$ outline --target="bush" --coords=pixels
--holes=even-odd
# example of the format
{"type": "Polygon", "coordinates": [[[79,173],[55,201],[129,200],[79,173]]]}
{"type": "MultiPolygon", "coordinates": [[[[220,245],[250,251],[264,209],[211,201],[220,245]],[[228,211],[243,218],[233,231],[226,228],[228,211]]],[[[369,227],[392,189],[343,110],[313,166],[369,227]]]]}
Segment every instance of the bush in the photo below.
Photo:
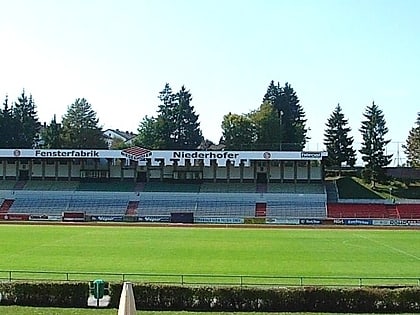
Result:
{"type": "Polygon", "coordinates": [[[0,305],[14,305],[25,306],[48,307],[74,307],[78,308],[82,307],[86,307],[88,296],[88,283],[76,283],[70,282],[58,283],[40,282],[42,283],[31,282],[29,283],[15,282],[9,283],[0,283],[0,305]]]}
{"type": "MultiPolygon", "coordinates": [[[[316,287],[283,288],[197,287],[144,284],[133,284],[137,310],[181,311],[258,312],[318,312],[341,313],[420,313],[420,287],[394,288],[338,288],[316,287]]],[[[58,283],[36,283],[6,282],[0,284],[0,305],[12,305],[46,307],[63,307],[86,308],[89,291],[88,283],[74,283],[70,282],[58,283]]],[[[111,308],[118,308],[122,287],[122,283],[110,283],[111,308]]]]}

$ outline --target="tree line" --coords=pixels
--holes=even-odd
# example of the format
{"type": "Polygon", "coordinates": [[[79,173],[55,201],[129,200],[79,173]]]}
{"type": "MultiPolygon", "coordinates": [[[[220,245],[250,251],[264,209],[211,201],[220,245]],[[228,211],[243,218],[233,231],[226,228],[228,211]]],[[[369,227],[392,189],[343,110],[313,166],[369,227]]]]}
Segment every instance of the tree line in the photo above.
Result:
{"type": "MultiPolygon", "coordinates": [[[[304,110],[295,91],[288,82],[283,86],[271,80],[258,108],[247,113],[239,114],[230,112],[224,115],[221,126],[222,134],[218,144],[227,150],[263,150],[302,151],[309,139],[307,123],[304,110]]],[[[83,98],[78,98],[68,106],[66,114],[58,122],[55,114],[49,124],[42,125],[39,121],[34,97],[23,90],[17,101],[10,103],[7,94],[0,115],[0,148],[87,148],[106,149],[107,145],[96,113],[89,102],[83,98]]],[[[175,93],[167,82],[158,96],[159,103],[154,117],[145,116],[140,122],[134,144],[151,149],[175,150],[209,149],[213,143],[203,137],[198,115],[195,111],[191,92],[184,86],[175,93]]],[[[365,109],[359,130],[363,140],[360,153],[365,164],[365,176],[374,182],[384,177],[384,168],[391,163],[392,155],[386,155],[386,145],[391,141],[386,138],[388,131],[382,110],[374,102],[365,109]]],[[[349,135],[351,129],[339,103],[325,123],[324,144],[328,153],[327,166],[340,169],[343,165],[353,167],[356,161],[356,151],[353,146],[354,139],[349,135]]],[[[408,159],[407,166],[420,167],[420,112],[414,125],[411,130],[403,147],[408,159]]]]}

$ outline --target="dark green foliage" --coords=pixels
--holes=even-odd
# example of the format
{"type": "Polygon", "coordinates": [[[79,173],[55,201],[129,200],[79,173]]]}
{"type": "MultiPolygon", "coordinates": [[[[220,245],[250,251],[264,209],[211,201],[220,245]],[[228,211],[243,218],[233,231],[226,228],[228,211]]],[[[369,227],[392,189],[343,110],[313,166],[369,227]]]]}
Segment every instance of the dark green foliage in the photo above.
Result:
{"type": "Polygon", "coordinates": [[[49,125],[44,128],[41,133],[42,143],[42,147],[48,149],[58,149],[63,147],[63,142],[61,132],[61,124],[57,123],[56,121],[56,117],[55,114],[49,125]]]}
{"type": "MultiPolygon", "coordinates": [[[[235,147],[241,146],[245,149],[252,150],[263,150],[298,151],[303,149],[308,139],[307,132],[305,114],[296,93],[288,82],[282,88],[279,83],[275,84],[274,81],[271,81],[259,109],[247,114],[236,116],[244,116],[242,120],[236,119],[237,123],[241,123],[246,119],[250,119],[254,129],[251,140],[247,140],[241,139],[242,134],[235,131],[242,130],[244,126],[236,126],[229,124],[224,120],[222,124],[223,136],[223,141],[228,144],[229,142],[235,143],[235,147]],[[240,139],[226,138],[225,135],[233,136],[236,132],[240,139]]],[[[224,117],[229,119],[230,114],[224,117]]],[[[232,149],[228,145],[227,149],[232,149]]]]}
{"type": "Polygon", "coordinates": [[[38,144],[41,125],[38,120],[36,106],[32,96],[27,97],[24,90],[18,98],[18,101],[14,103],[14,106],[9,106],[8,97],[6,96],[0,116],[0,133],[2,136],[0,140],[0,148],[32,148],[37,146],[38,144]]]}
{"type": "Polygon", "coordinates": [[[28,283],[20,282],[0,283],[0,290],[1,296],[0,305],[15,305],[26,306],[49,307],[69,307],[82,308],[87,306],[88,292],[88,283],[79,283],[69,282],[57,283],[43,282],[39,283],[33,282],[28,283]]]}
{"type": "Polygon", "coordinates": [[[77,98],[75,102],[68,107],[67,113],[63,116],[61,133],[63,142],[62,144],[64,148],[99,149],[106,149],[107,145],[104,139],[101,127],[98,125],[100,120],[96,118],[96,113],[92,108],[91,104],[88,103],[86,99],[82,98],[83,99],[77,98]]]}
{"type": "Polygon", "coordinates": [[[134,144],[140,146],[145,147],[151,149],[160,149],[165,147],[165,142],[162,136],[162,134],[158,131],[163,129],[164,124],[162,120],[158,120],[157,118],[145,116],[140,123],[138,130],[138,134],[134,140],[134,144]],[[158,125],[162,124],[162,128],[158,125]]]}
{"type": "Polygon", "coordinates": [[[39,138],[38,138],[41,126],[38,120],[35,102],[30,94],[29,99],[25,94],[24,90],[19,98],[18,96],[18,102],[15,102],[15,105],[12,111],[15,121],[17,134],[14,143],[16,147],[21,148],[32,148],[36,146],[38,142],[39,138]]]}
{"type": "Polygon", "coordinates": [[[223,142],[226,146],[226,149],[233,150],[243,150],[250,149],[249,145],[255,144],[255,140],[256,127],[252,120],[248,116],[244,115],[239,115],[230,113],[225,115],[222,122],[223,138],[223,142]]]}
{"type": "Polygon", "coordinates": [[[376,182],[384,180],[385,176],[384,167],[390,164],[393,155],[385,155],[386,146],[391,140],[385,140],[385,136],[388,131],[382,110],[373,102],[372,105],[367,107],[364,115],[365,119],[362,123],[360,130],[363,138],[362,147],[360,151],[362,155],[362,159],[365,163],[365,169],[364,178],[374,186],[376,182]]]}
{"type": "MultiPolygon", "coordinates": [[[[416,287],[398,288],[341,288],[315,287],[283,288],[223,287],[200,287],[136,284],[133,287],[137,310],[182,311],[195,311],[252,312],[318,312],[341,313],[420,313],[420,288],[416,287]]],[[[89,287],[88,283],[74,283],[70,282],[56,283],[40,283],[4,282],[0,285],[1,300],[0,305],[11,305],[53,307],[64,307],[83,308],[87,307],[89,287]]],[[[111,308],[118,308],[122,287],[121,283],[110,284],[111,308]]]]}
{"type": "Polygon", "coordinates": [[[3,104],[3,108],[0,114],[0,135],[1,133],[0,142],[0,148],[13,148],[17,134],[17,124],[15,119],[13,115],[11,107],[9,106],[8,97],[6,97],[3,104]]]}
{"type": "Polygon", "coordinates": [[[352,128],[347,127],[348,123],[343,114],[340,105],[338,104],[327,121],[324,136],[324,142],[328,153],[328,157],[326,161],[327,166],[338,168],[340,175],[343,162],[348,166],[354,166],[356,159],[356,152],[353,148],[353,137],[348,136],[352,128]]]}
{"type": "Polygon", "coordinates": [[[159,106],[157,117],[145,117],[141,123],[138,129],[139,134],[135,141],[136,145],[143,146],[152,149],[180,149],[187,150],[196,149],[204,139],[200,128],[200,124],[198,120],[199,116],[195,113],[194,108],[191,104],[192,98],[191,93],[183,85],[179,92],[174,94],[168,83],[166,83],[164,89],[160,92],[159,97],[161,103],[159,106]]]}
{"type": "Polygon", "coordinates": [[[403,145],[404,151],[407,156],[407,160],[408,166],[417,168],[420,167],[420,113],[418,113],[415,125],[409,132],[409,134],[406,140],[406,143],[403,145]]]}
{"type": "MultiPolygon", "coordinates": [[[[134,293],[137,309],[169,311],[200,311],[247,312],[330,312],[334,313],[341,312],[367,313],[380,312],[420,312],[420,288],[399,288],[395,289],[381,288],[338,288],[316,287],[294,288],[268,288],[212,287],[197,287],[150,285],[134,285],[134,293]]],[[[111,307],[117,307],[119,301],[116,297],[120,295],[122,285],[118,284],[112,287],[112,297],[111,307]]]]}
{"type": "Polygon", "coordinates": [[[194,111],[194,107],[191,105],[192,97],[189,91],[183,86],[182,86],[180,91],[176,95],[175,99],[176,103],[174,119],[175,124],[172,137],[173,143],[173,148],[181,148],[187,150],[191,149],[195,149],[199,146],[203,139],[202,133],[200,127],[198,120],[198,115],[196,115],[194,111]]]}

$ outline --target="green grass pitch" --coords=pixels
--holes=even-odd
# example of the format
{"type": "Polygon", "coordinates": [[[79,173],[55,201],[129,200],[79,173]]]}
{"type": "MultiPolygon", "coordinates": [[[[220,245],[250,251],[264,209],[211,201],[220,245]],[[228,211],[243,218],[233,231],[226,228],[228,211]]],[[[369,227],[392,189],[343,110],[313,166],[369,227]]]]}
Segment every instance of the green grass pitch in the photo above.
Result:
{"type": "MultiPolygon", "coordinates": [[[[0,270],[52,271],[69,272],[141,273],[234,275],[277,276],[303,276],[376,277],[420,277],[420,231],[416,230],[333,229],[298,229],[292,228],[272,229],[250,228],[226,228],[160,227],[74,226],[20,225],[0,225],[0,270]]],[[[7,276],[4,272],[0,273],[3,277],[7,276]]]]}

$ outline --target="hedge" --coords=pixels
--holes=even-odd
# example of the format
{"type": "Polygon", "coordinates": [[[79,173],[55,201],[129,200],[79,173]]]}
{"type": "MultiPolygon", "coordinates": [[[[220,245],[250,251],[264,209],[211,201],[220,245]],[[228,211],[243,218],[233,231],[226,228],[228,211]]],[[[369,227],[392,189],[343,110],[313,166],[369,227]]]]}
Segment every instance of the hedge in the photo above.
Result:
{"type": "MultiPolygon", "coordinates": [[[[317,287],[282,288],[198,287],[144,284],[133,284],[137,310],[188,311],[253,312],[319,312],[342,313],[420,313],[420,287],[388,288],[339,288],[317,287]]],[[[47,307],[61,307],[86,308],[89,291],[88,283],[63,282],[59,283],[39,283],[5,282],[0,284],[0,305],[13,305],[47,307]]],[[[111,301],[109,307],[117,309],[122,288],[122,283],[110,283],[110,289],[111,301]]]]}

